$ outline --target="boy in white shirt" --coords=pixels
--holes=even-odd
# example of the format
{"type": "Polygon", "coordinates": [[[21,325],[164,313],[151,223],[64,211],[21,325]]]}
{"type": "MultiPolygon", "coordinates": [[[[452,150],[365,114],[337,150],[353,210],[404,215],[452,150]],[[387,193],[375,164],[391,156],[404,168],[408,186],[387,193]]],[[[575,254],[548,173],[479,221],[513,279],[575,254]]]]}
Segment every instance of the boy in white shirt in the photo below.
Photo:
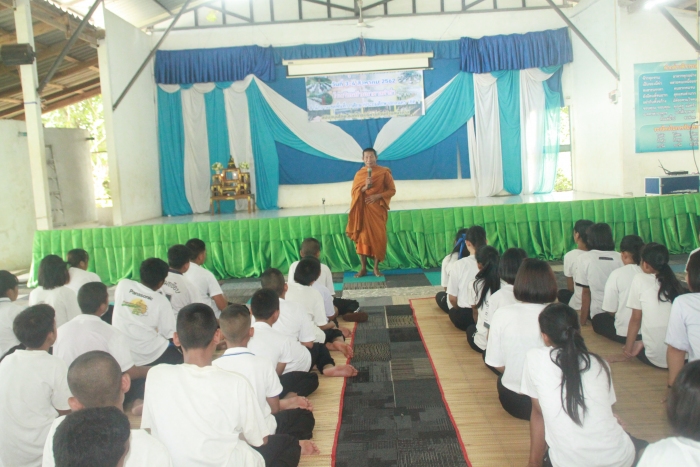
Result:
{"type": "MultiPolygon", "coordinates": [[[[113,407],[121,412],[125,399],[125,395],[130,389],[131,380],[127,373],[123,373],[117,360],[107,352],[95,350],[83,354],[76,358],[69,367],[67,380],[72,396],[67,400],[73,413],[98,408],[113,407]]],[[[124,467],[172,467],[169,453],[163,444],[144,430],[134,429],[127,436],[130,440],[130,450],[125,459],[124,467]]],[[[70,419],[70,415],[59,417],[53,422],[44,446],[42,467],[53,467],[59,463],[55,461],[54,450],[54,440],[58,428],[70,419]]]]}
{"type": "Polygon", "coordinates": [[[164,282],[169,270],[168,265],[162,260],[155,258],[151,258],[142,262],[140,269],[141,283],[126,278],[120,281],[116,289],[113,321],[113,325],[124,334],[127,338],[135,364],[141,366],[154,366],[161,363],[172,364],[182,363],[183,357],[179,350],[169,342],[175,330],[175,318],[167,298],[158,292],[164,282]]]}
{"type": "Polygon", "coordinates": [[[558,294],[558,302],[567,304],[576,310],[579,310],[581,306],[581,287],[575,286],[574,279],[577,258],[588,250],[586,242],[587,238],[586,231],[593,223],[592,221],[581,219],[574,224],[573,234],[573,238],[577,248],[566,253],[563,259],[563,271],[567,281],[567,289],[559,289],[558,294]]]}
{"type": "Polygon", "coordinates": [[[190,267],[190,250],[184,245],[175,245],[170,247],[167,254],[168,258],[169,271],[164,283],[160,291],[169,301],[172,307],[176,319],[178,313],[185,306],[195,302],[199,297],[198,291],[190,281],[184,276],[190,267]]]}
{"type": "Polygon", "coordinates": [[[188,279],[198,292],[198,296],[194,302],[207,304],[215,311],[217,318],[220,313],[228,304],[220,285],[213,274],[201,266],[206,262],[207,256],[206,244],[200,239],[194,238],[186,241],[186,246],[190,251],[190,266],[184,275],[188,279]]]}
{"type": "Polygon", "coordinates": [[[294,466],[298,464],[301,449],[299,443],[292,438],[271,436],[252,387],[244,377],[212,366],[213,356],[221,336],[215,314],[208,305],[194,303],[183,308],[178,315],[174,342],[183,349],[185,363],[181,365],[161,365],[151,370],[147,379],[144,409],[141,427],[147,429],[168,448],[175,467],[260,467],[277,462],[294,466]]]}
{"type": "Polygon", "coordinates": [[[41,465],[42,451],[51,425],[57,416],[67,414],[69,410],[68,399],[71,395],[66,381],[67,369],[65,363],[60,359],[48,353],[56,338],[55,312],[49,305],[41,304],[27,308],[16,317],[13,324],[13,330],[27,350],[18,350],[4,359],[0,364],[0,465],[9,466],[37,467],[41,465]]]}
{"type": "Polygon", "coordinates": [[[87,271],[89,262],[89,255],[85,249],[73,249],[68,252],[67,257],[67,262],[69,266],[68,273],[69,271],[70,280],[67,285],[71,289],[77,294],[82,285],[92,282],[101,282],[101,278],[96,273],[87,271]]]}
{"type": "Polygon", "coordinates": [[[19,283],[17,277],[8,271],[4,270],[0,270],[0,359],[12,348],[21,344],[15,335],[12,328],[14,319],[23,309],[14,303],[18,297],[19,291],[18,287],[19,283]]]}
{"type": "MultiPolygon", "coordinates": [[[[315,420],[312,412],[313,408],[307,398],[301,396],[280,398],[283,389],[274,366],[265,358],[256,355],[246,346],[255,332],[251,325],[251,313],[245,305],[229,305],[222,313],[219,320],[221,331],[226,341],[227,349],[222,356],[213,362],[214,366],[244,376],[252,386],[261,409],[271,433],[289,435],[300,440],[311,440],[315,420]]],[[[307,446],[317,453],[315,445],[309,441],[300,443],[303,452],[307,446]]]]}
{"type": "Polygon", "coordinates": [[[487,245],[486,233],[484,228],[480,226],[471,226],[467,232],[466,239],[466,246],[470,254],[455,262],[452,266],[449,275],[449,279],[447,288],[448,300],[450,307],[448,313],[453,324],[459,329],[466,332],[466,329],[470,326],[476,324],[473,317],[473,313],[469,299],[468,289],[469,285],[474,279],[479,270],[475,256],[477,251],[482,247],[487,245]]]}

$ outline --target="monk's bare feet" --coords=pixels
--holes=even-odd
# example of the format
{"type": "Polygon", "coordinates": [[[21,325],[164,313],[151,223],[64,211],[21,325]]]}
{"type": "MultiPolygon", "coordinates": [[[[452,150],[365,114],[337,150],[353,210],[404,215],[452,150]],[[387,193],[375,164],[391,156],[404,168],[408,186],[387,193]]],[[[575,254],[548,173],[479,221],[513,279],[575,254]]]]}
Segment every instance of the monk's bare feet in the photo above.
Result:
{"type": "Polygon", "coordinates": [[[328,367],[324,369],[323,374],[324,376],[333,377],[349,377],[356,376],[358,372],[352,365],[337,365],[339,366],[328,367]]]}
{"type": "Polygon", "coordinates": [[[139,399],[136,399],[133,404],[131,411],[132,415],[137,416],[141,416],[143,412],[143,400],[139,399]]]}
{"type": "Polygon", "coordinates": [[[366,268],[362,268],[359,272],[354,275],[355,278],[360,278],[366,276],[367,272],[366,268]]]}
{"type": "Polygon", "coordinates": [[[290,410],[299,408],[308,410],[313,412],[313,406],[311,402],[307,398],[300,396],[295,397],[282,399],[280,401],[280,410],[290,410]]]}
{"type": "Polygon", "coordinates": [[[320,454],[320,451],[316,445],[312,441],[308,440],[299,440],[299,444],[301,448],[301,455],[316,455],[320,454]]]}
{"type": "Polygon", "coordinates": [[[377,277],[382,277],[383,275],[376,266],[373,271],[374,275],[377,277]]]}
{"type": "Polygon", "coordinates": [[[351,358],[355,355],[351,347],[342,341],[339,340],[332,343],[327,343],[326,345],[329,350],[333,350],[340,351],[347,358],[351,358]]]}

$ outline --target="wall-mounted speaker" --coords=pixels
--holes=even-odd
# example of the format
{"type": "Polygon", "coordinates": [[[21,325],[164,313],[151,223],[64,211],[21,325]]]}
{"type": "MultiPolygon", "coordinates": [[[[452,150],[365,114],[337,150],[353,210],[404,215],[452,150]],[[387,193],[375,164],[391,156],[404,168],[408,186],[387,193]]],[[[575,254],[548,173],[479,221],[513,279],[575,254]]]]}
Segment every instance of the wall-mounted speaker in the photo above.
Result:
{"type": "Polygon", "coordinates": [[[9,44],[0,46],[0,61],[6,66],[28,65],[33,63],[35,58],[35,54],[30,44],[9,44]]]}

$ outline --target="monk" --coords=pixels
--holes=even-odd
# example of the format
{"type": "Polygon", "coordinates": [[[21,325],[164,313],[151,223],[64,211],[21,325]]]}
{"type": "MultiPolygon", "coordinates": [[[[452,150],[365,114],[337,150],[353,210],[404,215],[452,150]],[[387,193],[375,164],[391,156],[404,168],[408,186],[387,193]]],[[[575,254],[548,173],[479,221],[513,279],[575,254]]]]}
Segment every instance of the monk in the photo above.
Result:
{"type": "Polygon", "coordinates": [[[363,159],[365,166],[358,171],[354,178],[351,194],[352,198],[346,231],[347,236],[356,243],[356,250],[360,257],[361,263],[361,269],[354,277],[361,277],[367,274],[367,256],[374,259],[374,276],[382,276],[379,270],[379,264],[386,256],[387,241],[386,226],[390,200],[396,193],[395,184],[389,168],[377,166],[377,152],[372,148],[368,148],[363,151],[363,159]]]}

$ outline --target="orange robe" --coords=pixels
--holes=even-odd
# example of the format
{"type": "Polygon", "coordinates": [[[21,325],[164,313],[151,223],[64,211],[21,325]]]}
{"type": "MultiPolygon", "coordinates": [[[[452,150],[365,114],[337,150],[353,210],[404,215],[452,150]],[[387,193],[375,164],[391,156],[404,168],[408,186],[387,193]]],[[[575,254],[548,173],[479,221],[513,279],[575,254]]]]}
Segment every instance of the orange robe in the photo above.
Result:
{"type": "Polygon", "coordinates": [[[390,200],[396,192],[394,181],[390,169],[384,167],[376,166],[372,168],[371,188],[364,192],[362,190],[366,183],[367,175],[367,167],[361,168],[355,175],[351,192],[352,198],[346,231],[347,236],[356,243],[356,250],[358,254],[373,257],[379,262],[383,261],[386,255],[387,242],[386,225],[390,200]],[[381,194],[382,198],[371,204],[366,204],[365,197],[375,194],[381,194]]]}

